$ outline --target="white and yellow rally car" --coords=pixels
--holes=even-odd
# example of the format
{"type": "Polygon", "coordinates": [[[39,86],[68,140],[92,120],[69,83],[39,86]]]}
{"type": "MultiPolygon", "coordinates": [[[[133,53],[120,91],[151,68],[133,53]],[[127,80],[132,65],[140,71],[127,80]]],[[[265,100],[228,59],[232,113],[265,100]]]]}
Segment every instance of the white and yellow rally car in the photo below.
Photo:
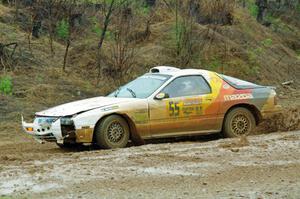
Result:
{"type": "Polygon", "coordinates": [[[144,139],[148,139],[216,133],[223,132],[226,137],[233,137],[250,134],[263,117],[276,111],[280,108],[276,103],[276,94],[273,88],[259,85],[209,71],[192,69],[181,69],[165,66],[153,67],[149,72],[118,89],[106,97],[99,97],[77,101],[61,105],[41,112],[37,112],[33,123],[27,123],[22,119],[23,130],[41,142],[46,141],[55,142],[62,147],[83,143],[96,144],[105,149],[125,147],[130,139],[135,143],[141,143],[144,139]]]}

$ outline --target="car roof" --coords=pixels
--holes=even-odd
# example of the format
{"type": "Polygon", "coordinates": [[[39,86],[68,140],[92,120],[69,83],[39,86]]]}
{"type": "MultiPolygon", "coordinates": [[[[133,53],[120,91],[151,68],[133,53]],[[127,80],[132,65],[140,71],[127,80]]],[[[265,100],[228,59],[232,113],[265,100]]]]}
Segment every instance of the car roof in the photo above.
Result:
{"type": "Polygon", "coordinates": [[[150,69],[149,73],[152,74],[160,74],[169,75],[177,77],[177,76],[194,75],[201,75],[207,77],[209,77],[209,74],[214,73],[216,73],[211,71],[200,69],[180,69],[175,67],[167,66],[158,66],[150,69]]]}

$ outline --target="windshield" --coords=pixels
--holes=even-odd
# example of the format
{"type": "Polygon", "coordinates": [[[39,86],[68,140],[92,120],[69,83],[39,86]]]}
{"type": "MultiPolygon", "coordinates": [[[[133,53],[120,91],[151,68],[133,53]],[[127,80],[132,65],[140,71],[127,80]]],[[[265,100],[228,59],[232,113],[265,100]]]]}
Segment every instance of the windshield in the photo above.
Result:
{"type": "Polygon", "coordinates": [[[168,80],[171,76],[167,75],[155,74],[146,74],[142,76],[117,89],[117,90],[112,93],[108,95],[109,97],[130,98],[146,98],[150,96],[152,94],[168,80]]]}

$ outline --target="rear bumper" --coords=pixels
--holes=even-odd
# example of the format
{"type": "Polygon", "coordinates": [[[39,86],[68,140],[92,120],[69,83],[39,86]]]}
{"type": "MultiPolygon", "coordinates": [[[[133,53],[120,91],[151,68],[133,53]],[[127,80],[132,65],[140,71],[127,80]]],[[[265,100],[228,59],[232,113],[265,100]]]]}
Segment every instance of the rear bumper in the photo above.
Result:
{"type": "Polygon", "coordinates": [[[22,118],[22,127],[25,133],[26,133],[34,138],[39,142],[42,143],[46,141],[48,142],[52,142],[63,143],[64,138],[63,138],[62,134],[61,127],[60,119],[58,119],[54,122],[50,124],[48,124],[40,125],[34,122],[35,123],[28,123],[24,121],[23,116],[22,118]]]}

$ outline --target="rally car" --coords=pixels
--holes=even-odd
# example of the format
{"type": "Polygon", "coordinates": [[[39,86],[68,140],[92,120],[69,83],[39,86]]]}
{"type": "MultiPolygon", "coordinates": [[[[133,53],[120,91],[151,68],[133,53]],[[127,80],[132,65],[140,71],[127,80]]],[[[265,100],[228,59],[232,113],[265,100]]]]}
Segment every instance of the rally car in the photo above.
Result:
{"type": "Polygon", "coordinates": [[[211,71],[194,69],[181,69],[165,66],[159,66],[153,68],[147,73],[125,85],[105,97],[98,97],[72,102],[43,111],[37,112],[33,123],[27,123],[22,119],[23,130],[41,142],[47,141],[56,142],[61,148],[76,144],[95,144],[105,149],[125,147],[130,140],[135,143],[140,143],[147,139],[197,135],[201,134],[222,133],[227,137],[236,137],[250,134],[264,117],[277,111],[281,107],[277,104],[275,88],[255,84],[211,71]]]}

